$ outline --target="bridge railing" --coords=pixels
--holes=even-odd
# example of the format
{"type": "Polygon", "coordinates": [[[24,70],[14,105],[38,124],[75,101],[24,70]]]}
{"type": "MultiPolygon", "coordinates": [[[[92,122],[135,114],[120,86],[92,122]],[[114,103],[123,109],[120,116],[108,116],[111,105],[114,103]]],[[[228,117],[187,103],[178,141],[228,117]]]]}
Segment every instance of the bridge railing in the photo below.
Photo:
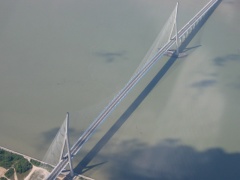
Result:
{"type": "Polygon", "coordinates": [[[179,37],[180,38],[191,28],[193,28],[191,27],[195,24],[194,23],[199,22],[200,19],[204,16],[219,0],[211,0],[213,1],[209,1],[195,16],[188,21],[185,25],[180,31],[181,33],[179,37]],[[192,22],[194,22],[193,24],[189,26],[192,22]],[[189,27],[187,28],[188,25],[189,27]],[[181,31],[183,31],[182,33],[181,31]],[[213,5],[210,5],[211,4],[213,5]]]}

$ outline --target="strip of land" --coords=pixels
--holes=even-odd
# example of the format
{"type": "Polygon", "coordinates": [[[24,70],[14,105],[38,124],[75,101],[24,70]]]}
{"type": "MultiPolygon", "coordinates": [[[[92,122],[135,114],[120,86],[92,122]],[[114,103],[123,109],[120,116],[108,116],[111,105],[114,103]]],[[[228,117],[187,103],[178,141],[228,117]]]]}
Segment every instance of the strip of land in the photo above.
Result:
{"type": "Polygon", "coordinates": [[[35,180],[40,179],[44,179],[49,173],[47,169],[52,167],[44,163],[34,158],[32,158],[21,153],[13,151],[9,149],[2,147],[0,147],[0,180],[12,179],[17,180],[29,180],[33,179],[35,180]]]}
{"type": "MultiPolygon", "coordinates": [[[[0,180],[42,180],[44,179],[48,176],[50,171],[52,170],[53,166],[47,164],[39,160],[23,154],[0,146],[0,180]]],[[[95,180],[88,177],[86,177],[82,175],[78,175],[73,178],[75,180],[95,180]]],[[[60,180],[66,179],[67,173],[66,175],[62,174],[60,175],[59,175],[57,179],[60,180]]]]}

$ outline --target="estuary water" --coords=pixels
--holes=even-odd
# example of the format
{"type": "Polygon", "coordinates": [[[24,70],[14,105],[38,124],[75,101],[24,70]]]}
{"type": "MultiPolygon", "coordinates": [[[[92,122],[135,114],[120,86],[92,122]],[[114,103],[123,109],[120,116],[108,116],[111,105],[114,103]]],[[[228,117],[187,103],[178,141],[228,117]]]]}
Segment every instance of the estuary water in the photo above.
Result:
{"type": "MultiPolygon", "coordinates": [[[[136,69],[174,8],[177,0],[98,0],[88,1],[64,0],[41,1],[19,0],[0,1],[0,145],[36,158],[42,159],[64,119],[66,112],[70,112],[70,132],[72,144],[105,106],[127,82],[136,69]]],[[[223,180],[223,174],[236,179],[240,178],[237,168],[240,164],[239,126],[240,108],[240,12],[240,0],[223,0],[223,1],[193,40],[189,46],[188,57],[177,60],[161,78],[158,72],[170,58],[164,56],[133,90],[88,142],[76,158],[74,164],[78,172],[82,172],[96,179],[198,179],[218,179],[223,180]],[[234,165],[228,170],[218,164],[234,165]]],[[[208,0],[179,0],[179,26],[181,27],[206,4],[208,0]]]]}

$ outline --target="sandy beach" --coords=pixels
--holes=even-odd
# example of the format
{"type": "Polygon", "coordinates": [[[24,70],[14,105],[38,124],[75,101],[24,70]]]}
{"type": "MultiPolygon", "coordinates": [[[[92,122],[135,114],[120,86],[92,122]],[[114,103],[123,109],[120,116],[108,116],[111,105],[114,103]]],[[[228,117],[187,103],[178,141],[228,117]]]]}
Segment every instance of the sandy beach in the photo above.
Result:
{"type": "MultiPolygon", "coordinates": [[[[47,176],[49,173],[46,169],[39,167],[33,166],[31,170],[28,175],[23,179],[26,180],[42,180],[47,177],[47,176]]],[[[5,169],[1,167],[0,168],[0,177],[5,177],[4,174],[6,173],[6,169],[5,169]]],[[[14,175],[14,179],[17,180],[24,180],[22,179],[18,179],[16,173],[14,175]]],[[[59,180],[63,180],[64,179],[64,175],[63,177],[62,175],[58,177],[59,180]]]]}
{"type": "Polygon", "coordinates": [[[5,172],[6,174],[6,169],[1,167],[0,168],[0,177],[4,176],[5,172]]]}

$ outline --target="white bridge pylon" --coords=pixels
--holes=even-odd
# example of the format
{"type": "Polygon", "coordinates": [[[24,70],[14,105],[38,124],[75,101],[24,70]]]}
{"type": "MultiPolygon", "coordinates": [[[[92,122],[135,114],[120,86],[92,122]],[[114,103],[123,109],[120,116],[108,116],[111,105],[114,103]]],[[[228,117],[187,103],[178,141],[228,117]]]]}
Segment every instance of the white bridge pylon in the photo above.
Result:
{"type": "Polygon", "coordinates": [[[69,159],[68,160],[69,167],[70,169],[70,174],[72,178],[74,175],[73,169],[72,166],[72,156],[70,152],[69,136],[68,130],[69,128],[69,113],[67,113],[66,116],[65,120],[63,124],[64,130],[65,130],[64,133],[65,131],[64,136],[64,141],[61,151],[61,153],[59,161],[60,161],[65,158],[69,159]],[[65,147],[67,149],[67,153],[65,156],[64,153],[65,147]]]}
{"type": "MultiPolygon", "coordinates": [[[[137,74],[147,62],[149,62],[156,54],[165,44],[170,42],[171,40],[175,40],[175,37],[177,37],[176,41],[178,41],[174,44],[176,44],[176,55],[178,55],[179,49],[178,51],[179,45],[179,40],[177,32],[178,32],[177,22],[178,10],[178,3],[179,5],[178,1],[174,9],[165,23],[162,28],[155,40],[148,51],[143,59],[134,73],[133,76],[137,74]]],[[[175,51],[174,49],[173,51],[175,51]]],[[[172,51],[171,53],[173,53],[172,51]]]]}
{"type": "Polygon", "coordinates": [[[179,44],[178,29],[177,23],[178,9],[178,5],[179,3],[177,2],[176,6],[173,12],[174,21],[173,22],[171,33],[169,37],[169,41],[171,40],[173,35],[174,30],[175,28],[175,34],[176,42],[175,40],[176,44],[176,55],[180,54],[179,53],[179,44]]]}
{"type": "Polygon", "coordinates": [[[64,121],[57,133],[44,158],[43,161],[50,165],[55,166],[62,160],[67,158],[70,170],[70,175],[73,176],[74,176],[74,174],[72,166],[72,155],[70,152],[69,133],[69,113],[67,113],[64,121]]]}
{"type": "Polygon", "coordinates": [[[167,42],[170,42],[171,40],[175,40],[176,48],[176,50],[170,50],[172,53],[175,51],[175,56],[177,57],[179,54],[179,48],[180,42],[179,44],[178,28],[177,17],[178,19],[178,8],[179,4],[178,1],[172,13],[169,18],[164,27],[166,26],[167,31],[164,35],[166,36],[164,37],[168,37],[167,42]]]}

